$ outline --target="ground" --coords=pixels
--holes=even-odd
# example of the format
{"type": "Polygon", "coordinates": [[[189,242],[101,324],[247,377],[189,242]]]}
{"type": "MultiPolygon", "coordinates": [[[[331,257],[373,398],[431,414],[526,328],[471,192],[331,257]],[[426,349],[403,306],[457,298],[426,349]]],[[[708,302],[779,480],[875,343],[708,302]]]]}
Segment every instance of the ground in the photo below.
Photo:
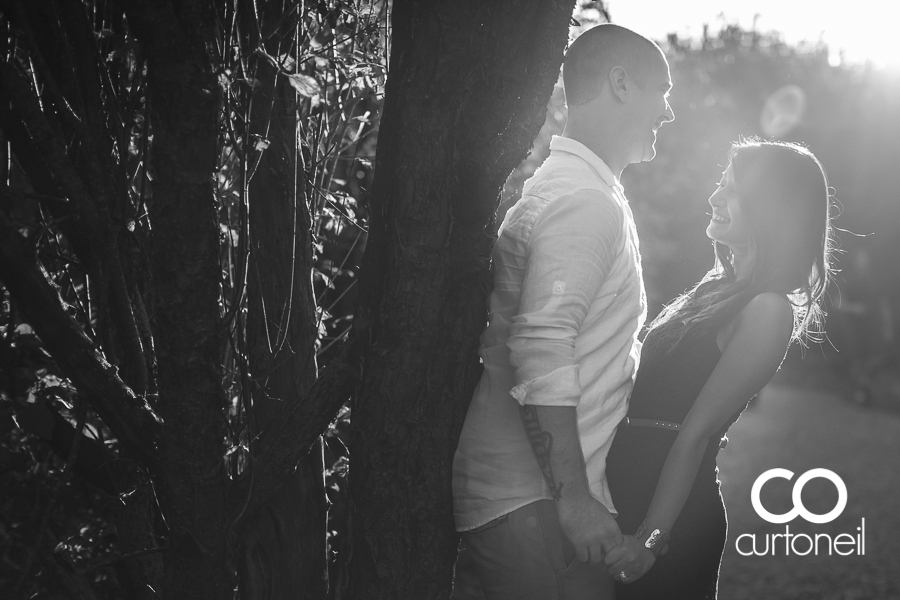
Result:
{"type": "MultiPolygon", "coordinates": [[[[788,376],[778,376],[760,395],[729,432],[730,443],[719,455],[720,477],[729,520],[729,537],[722,564],[719,593],[720,600],[900,600],[900,425],[900,413],[853,405],[845,388],[821,373],[817,381],[788,376]],[[792,482],[811,468],[825,468],[837,473],[846,484],[849,499],[843,513],[831,523],[816,525],[799,518],[789,523],[791,533],[856,534],[864,517],[866,534],[865,556],[828,556],[823,546],[818,556],[785,556],[783,538],[778,542],[778,556],[741,556],[735,548],[735,541],[742,533],[756,533],[761,551],[764,533],[784,533],[786,526],[767,523],[756,514],[750,502],[751,485],[762,472],[779,467],[795,472],[792,481],[772,480],[763,487],[762,504],[773,514],[790,510],[792,482]]],[[[802,503],[815,513],[826,513],[836,505],[837,490],[828,480],[815,479],[803,488],[802,503]]],[[[802,553],[806,548],[799,539],[796,548],[802,553]]]]}

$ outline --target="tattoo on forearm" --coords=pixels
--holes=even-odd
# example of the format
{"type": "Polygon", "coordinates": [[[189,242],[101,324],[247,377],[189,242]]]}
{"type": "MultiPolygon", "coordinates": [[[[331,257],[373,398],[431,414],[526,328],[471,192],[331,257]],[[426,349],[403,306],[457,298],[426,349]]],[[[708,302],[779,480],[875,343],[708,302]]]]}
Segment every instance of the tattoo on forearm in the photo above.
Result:
{"type": "Polygon", "coordinates": [[[552,450],[553,439],[551,434],[542,430],[540,425],[535,407],[528,405],[520,406],[520,412],[526,434],[542,474],[550,489],[554,500],[560,500],[563,483],[556,483],[553,474],[550,459],[550,454],[552,450]]]}

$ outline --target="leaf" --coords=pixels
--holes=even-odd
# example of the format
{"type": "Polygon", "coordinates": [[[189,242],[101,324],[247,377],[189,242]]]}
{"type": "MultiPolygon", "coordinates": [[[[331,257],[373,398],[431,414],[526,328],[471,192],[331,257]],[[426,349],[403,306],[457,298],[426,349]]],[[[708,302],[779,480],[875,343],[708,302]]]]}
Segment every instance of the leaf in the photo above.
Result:
{"type": "Polygon", "coordinates": [[[283,73],[288,78],[290,83],[299,94],[305,97],[312,97],[321,94],[321,88],[317,80],[311,76],[295,73],[283,73]]]}
{"type": "Polygon", "coordinates": [[[279,65],[277,60],[266,52],[261,48],[257,48],[252,54],[262,58],[269,62],[272,66],[277,68],[279,65]]]}
{"type": "Polygon", "coordinates": [[[279,55],[277,59],[280,67],[284,71],[291,72],[296,70],[296,66],[297,62],[293,57],[286,53],[286,54],[279,55]]]}
{"type": "Polygon", "coordinates": [[[282,74],[288,77],[290,83],[298,93],[306,97],[312,97],[321,93],[321,88],[317,80],[311,76],[298,73],[291,73],[287,71],[296,67],[296,60],[287,55],[282,55],[277,59],[267,53],[262,49],[256,49],[254,54],[266,60],[282,74]]]}
{"type": "Polygon", "coordinates": [[[314,277],[322,280],[325,285],[329,287],[331,286],[332,282],[331,278],[319,269],[314,269],[313,274],[314,277]]]}

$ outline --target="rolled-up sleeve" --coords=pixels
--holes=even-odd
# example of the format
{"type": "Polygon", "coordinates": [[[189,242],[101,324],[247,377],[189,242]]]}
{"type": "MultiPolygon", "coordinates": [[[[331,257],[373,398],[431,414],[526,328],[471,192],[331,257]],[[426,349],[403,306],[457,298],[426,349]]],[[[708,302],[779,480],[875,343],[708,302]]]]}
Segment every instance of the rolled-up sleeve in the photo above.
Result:
{"type": "Polygon", "coordinates": [[[555,406],[577,406],[582,398],[575,352],[575,343],[581,326],[611,265],[623,234],[623,211],[615,200],[598,190],[577,190],[555,199],[536,218],[527,246],[526,270],[518,313],[511,320],[507,345],[510,351],[510,362],[515,370],[515,386],[509,392],[520,404],[555,406]]]}

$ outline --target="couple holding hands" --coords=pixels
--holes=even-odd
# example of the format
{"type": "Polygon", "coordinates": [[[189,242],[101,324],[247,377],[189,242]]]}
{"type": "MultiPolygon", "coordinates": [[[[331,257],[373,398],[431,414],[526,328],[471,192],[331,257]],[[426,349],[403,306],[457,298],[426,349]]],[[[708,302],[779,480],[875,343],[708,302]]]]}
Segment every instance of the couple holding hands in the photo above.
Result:
{"type": "Polygon", "coordinates": [[[456,577],[475,583],[455,589],[454,598],[463,598],[463,587],[489,599],[715,599],[727,523],[716,474],[716,455],[732,422],[778,369],[790,344],[819,329],[822,319],[820,304],[828,280],[831,232],[829,192],[821,163],[804,147],[781,142],[754,141],[734,143],[723,175],[709,201],[712,215],[706,233],[715,247],[715,265],[701,282],[668,305],[649,326],[642,345],[638,337],[647,313],[638,242],[632,213],[618,178],[627,165],[653,159],[658,128],[675,118],[667,99],[672,84],[666,57],[655,43],[625,28],[607,24],[588,30],[571,44],[562,67],[569,117],[563,134],[551,140],[551,155],[524,186],[522,197],[505,215],[494,250],[490,320],[479,349],[485,368],[470,405],[454,459],[453,486],[455,519],[467,560],[460,561],[456,577]]]}

